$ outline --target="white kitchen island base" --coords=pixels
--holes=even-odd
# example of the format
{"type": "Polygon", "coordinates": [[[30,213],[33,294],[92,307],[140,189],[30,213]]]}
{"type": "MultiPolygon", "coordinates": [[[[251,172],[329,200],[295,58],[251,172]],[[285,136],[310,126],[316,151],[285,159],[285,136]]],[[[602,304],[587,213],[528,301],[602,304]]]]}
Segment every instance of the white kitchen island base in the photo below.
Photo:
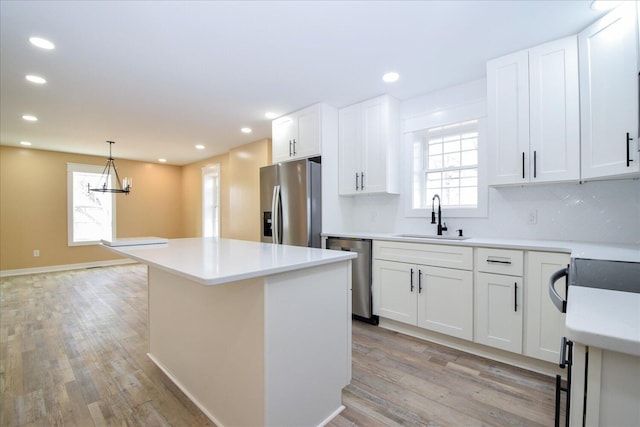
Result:
{"type": "Polygon", "coordinates": [[[350,297],[350,260],[342,262],[213,286],[205,286],[155,267],[149,266],[149,357],[219,426],[290,426],[321,425],[342,410],[341,389],[350,382],[351,346],[350,297]]]}
{"type": "Polygon", "coordinates": [[[356,253],[216,238],[169,239],[168,244],[110,247],[112,251],[148,264],[149,320],[149,356],[217,426],[317,426],[327,422],[342,411],[341,391],[351,380],[351,263],[356,253]]]}

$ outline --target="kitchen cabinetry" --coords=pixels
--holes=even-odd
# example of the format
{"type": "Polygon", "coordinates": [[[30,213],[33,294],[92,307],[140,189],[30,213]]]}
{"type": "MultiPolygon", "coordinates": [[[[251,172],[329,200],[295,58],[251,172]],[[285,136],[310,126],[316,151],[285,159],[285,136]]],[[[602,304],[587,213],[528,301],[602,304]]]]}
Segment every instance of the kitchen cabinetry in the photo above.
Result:
{"type": "MultiPolygon", "coordinates": [[[[564,334],[565,314],[558,311],[549,298],[548,285],[549,279],[554,272],[567,267],[570,261],[570,255],[565,253],[554,253],[529,251],[526,257],[526,281],[524,294],[526,307],[525,325],[526,337],[524,345],[524,355],[547,361],[557,363],[559,359],[559,353],[558,344],[564,334]]],[[[566,298],[565,287],[558,284],[556,288],[562,298],[566,298]]]]}
{"type": "Polygon", "coordinates": [[[382,193],[399,193],[399,176],[398,159],[400,131],[399,122],[399,102],[387,94],[373,99],[340,109],[339,116],[339,195],[348,195],[382,193]]]}
{"type": "Polygon", "coordinates": [[[581,123],[582,141],[581,149],[582,163],[582,179],[590,179],[633,174],[640,172],[640,161],[638,151],[638,95],[639,61],[638,17],[636,10],[636,2],[625,2],[623,4],[583,31],[578,36],[580,64],[581,123]]]}
{"type": "Polygon", "coordinates": [[[473,335],[473,285],[472,262],[472,248],[452,246],[383,241],[374,241],[373,288],[374,314],[383,317],[460,338],[471,340],[473,335]]]}
{"type": "Polygon", "coordinates": [[[498,249],[476,248],[475,312],[475,342],[517,353],[522,353],[523,331],[523,251],[498,249]]]}
{"type": "Polygon", "coordinates": [[[637,406],[640,399],[640,357],[576,343],[574,343],[573,362],[573,377],[571,387],[570,422],[571,427],[588,426],[640,426],[640,411],[637,406]]]}
{"type": "Polygon", "coordinates": [[[492,60],[487,63],[488,145],[489,185],[499,185],[576,180],[580,179],[580,135],[578,61],[576,36],[572,36],[492,60]]]}
{"type": "Polygon", "coordinates": [[[335,122],[337,114],[336,110],[328,105],[320,103],[272,120],[272,162],[276,163],[322,155],[322,141],[325,134],[331,131],[331,127],[335,122]]]}

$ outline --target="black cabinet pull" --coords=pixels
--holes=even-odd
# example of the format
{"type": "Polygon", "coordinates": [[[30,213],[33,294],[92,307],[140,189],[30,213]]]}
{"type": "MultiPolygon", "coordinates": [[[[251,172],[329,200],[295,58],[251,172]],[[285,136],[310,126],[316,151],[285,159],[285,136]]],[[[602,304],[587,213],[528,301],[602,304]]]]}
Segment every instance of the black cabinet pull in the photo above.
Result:
{"type": "Polygon", "coordinates": [[[626,135],[626,166],[629,167],[631,161],[632,163],[633,159],[631,159],[630,152],[630,143],[633,139],[631,137],[629,132],[627,132],[626,135]]]}
{"type": "Polygon", "coordinates": [[[291,158],[292,154],[292,142],[293,141],[289,140],[289,155],[291,158]]]}
{"type": "Polygon", "coordinates": [[[517,299],[518,286],[517,282],[514,282],[515,287],[514,296],[514,312],[517,312],[517,308],[518,306],[517,302],[518,298],[517,299]]]}
{"type": "Polygon", "coordinates": [[[526,153],[522,152],[522,179],[525,179],[525,154],[526,153]]]}
{"type": "Polygon", "coordinates": [[[355,176],[356,182],[356,191],[360,190],[359,189],[358,178],[359,174],[356,172],[355,176]]]}
{"type": "Polygon", "coordinates": [[[360,174],[360,182],[361,190],[364,190],[364,174],[362,171],[360,174]]]}
{"type": "Polygon", "coordinates": [[[418,293],[421,293],[422,289],[421,280],[421,276],[422,274],[420,268],[418,271],[418,293]]]}
{"type": "Polygon", "coordinates": [[[413,268],[411,269],[410,270],[410,291],[413,292],[414,288],[413,280],[413,276],[414,272],[413,268]]]}
{"type": "Polygon", "coordinates": [[[491,259],[487,259],[486,262],[489,263],[502,264],[509,265],[513,263],[509,260],[501,260],[491,259]]]}
{"type": "Polygon", "coordinates": [[[572,376],[573,348],[573,342],[565,338],[567,337],[562,337],[561,343],[559,367],[563,369],[567,366],[567,380],[566,387],[561,387],[561,376],[556,374],[555,406],[555,426],[560,427],[560,392],[566,392],[565,419],[565,426],[569,427],[570,415],[571,388],[572,376]]]}
{"type": "Polygon", "coordinates": [[[296,153],[296,141],[297,140],[293,139],[293,154],[295,157],[296,153]]]}
{"type": "Polygon", "coordinates": [[[534,173],[533,175],[535,179],[537,176],[537,152],[534,150],[534,169],[534,173]]]}

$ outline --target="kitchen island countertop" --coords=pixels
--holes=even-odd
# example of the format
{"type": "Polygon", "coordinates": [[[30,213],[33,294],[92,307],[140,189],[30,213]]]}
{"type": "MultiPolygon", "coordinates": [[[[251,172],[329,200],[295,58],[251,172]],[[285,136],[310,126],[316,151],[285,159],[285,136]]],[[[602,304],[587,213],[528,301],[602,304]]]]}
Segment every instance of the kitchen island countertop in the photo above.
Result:
{"type": "Polygon", "coordinates": [[[108,249],[127,257],[189,279],[204,285],[218,285],[231,282],[306,268],[356,258],[356,254],[350,252],[330,251],[313,248],[271,244],[221,238],[186,238],[182,239],[170,239],[167,244],[109,247],[108,249]]]}

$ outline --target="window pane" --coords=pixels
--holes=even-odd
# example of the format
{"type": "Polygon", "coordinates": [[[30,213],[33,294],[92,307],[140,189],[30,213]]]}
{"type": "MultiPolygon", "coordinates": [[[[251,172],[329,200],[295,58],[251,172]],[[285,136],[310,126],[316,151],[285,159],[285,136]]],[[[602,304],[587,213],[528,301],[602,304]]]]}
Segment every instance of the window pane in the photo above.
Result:
{"type": "Polygon", "coordinates": [[[102,239],[111,239],[112,235],[112,195],[109,193],[104,193],[89,191],[89,187],[94,188],[100,185],[101,174],[88,173],[84,172],[73,172],[73,218],[72,222],[73,226],[73,241],[77,242],[98,241],[102,239]]]}
{"type": "Polygon", "coordinates": [[[414,207],[431,208],[431,199],[436,194],[440,195],[443,206],[452,207],[477,207],[477,191],[478,179],[477,175],[478,149],[478,140],[477,119],[465,122],[449,124],[428,129],[419,133],[421,141],[418,148],[414,144],[414,164],[413,203],[414,207]]]}

